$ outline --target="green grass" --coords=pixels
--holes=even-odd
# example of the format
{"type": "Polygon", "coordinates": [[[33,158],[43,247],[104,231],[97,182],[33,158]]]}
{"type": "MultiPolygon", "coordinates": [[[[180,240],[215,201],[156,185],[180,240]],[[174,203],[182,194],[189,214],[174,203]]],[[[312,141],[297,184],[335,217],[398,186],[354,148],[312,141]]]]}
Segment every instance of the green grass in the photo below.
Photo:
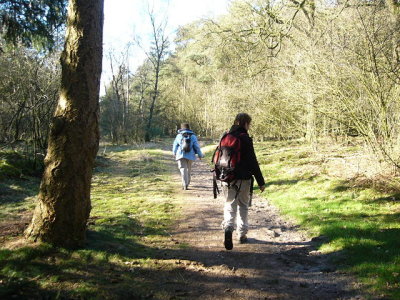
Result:
{"type": "MultiPolygon", "coordinates": [[[[179,284],[179,269],[174,263],[160,258],[164,251],[174,254],[188,245],[174,243],[168,234],[171,225],[179,217],[180,211],[174,196],[179,184],[172,181],[171,174],[176,165],[167,159],[172,154],[153,145],[151,149],[136,147],[108,147],[103,155],[97,157],[92,190],[92,209],[88,230],[86,247],[75,251],[57,248],[44,244],[38,246],[8,247],[0,249],[0,298],[74,298],[83,299],[126,298],[146,298],[170,299],[173,293],[160,284],[173,276],[179,284]]],[[[267,182],[267,192],[262,194],[278,206],[283,213],[294,219],[313,236],[325,236],[320,241],[320,249],[323,253],[331,254],[340,270],[356,274],[371,292],[392,299],[400,298],[399,286],[400,272],[400,195],[395,188],[385,186],[372,181],[347,180],[327,174],[327,167],[321,156],[341,156],[357,151],[355,147],[342,147],[323,149],[317,156],[299,141],[291,142],[272,142],[256,144],[256,152],[267,182]]],[[[36,177],[12,178],[8,177],[0,181],[0,217],[4,221],[14,221],[33,208],[39,182],[36,177]]],[[[210,161],[215,145],[203,147],[206,162],[210,161]]],[[[11,239],[3,241],[9,243],[11,239]]]]}
{"type": "MultiPolygon", "coordinates": [[[[35,297],[87,299],[124,298],[145,298],[150,295],[160,299],[168,299],[172,296],[158,287],[160,278],[169,276],[169,270],[175,267],[159,261],[160,248],[173,251],[184,246],[172,242],[167,231],[180,214],[177,199],[172,199],[177,186],[171,179],[172,162],[166,159],[171,153],[160,149],[144,149],[130,147],[118,148],[107,148],[106,154],[97,158],[92,187],[92,208],[88,230],[86,247],[78,250],[68,250],[54,247],[44,244],[38,246],[32,245],[14,248],[1,248],[0,253],[0,298],[13,298],[35,297]],[[159,270],[161,264],[164,270],[159,270]]],[[[21,196],[18,205],[20,210],[31,209],[33,192],[37,191],[38,182],[30,182],[37,187],[31,189],[28,197],[21,196]]],[[[8,214],[13,211],[14,203],[9,201],[2,204],[8,214]]],[[[19,186],[16,180],[12,182],[2,182],[3,187],[19,186]]]]}
{"type": "Polygon", "coordinates": [[[21,212],[33,210],[35,197],[38,193],[41,174],[43,167],[43,162],[34,162],[23,155],[13,151],[0,151],[0,220],[7,221],[21,219],[21,212]]]}
{"type": "Polygon", "coordinates": [[[42,159],[35,161],[17,152],[13,151],[0,151],[0,180],[7,178],[24,178],[27,176],[35,176],[40,177],[43,170],[44,164],[42,159]]]}
{"type": "MultiPolygon", "coordinates": [[[[372,180],[369,184],[359,184],[355,181],[329,176],[326,171],[324,162],[301,144],[288,142],[272,142],[257,145],[256,150],[261,166],[267,182],[267,191],[264,195],[281,209],[282,213],[291,217],[313,236],[324,236],[319,249],[324,253],[337,253],[335,262],[341,270],[356,274],[371,292],[395,299],[400,299],[400,194],[388,184],[388,192],[384,192],[382,188],[378,190],[372,180]]],[[[355,150],[351,149],[340,149],[341,155],[355,150]]],[[[326,155],[336,155],[335,151],[328,150],[326,155]]]]}
{"type": "Polygon", "coordinates": [[[19,180],[7,178],[0,181],[0,220],[6,221],[7,220],[13,220],[21,218],[21,213],[25,212],[34,208],[34,202],[39,189],[40,178],[36,177],[30,177],[27,179],[19,179],[19,180]]]}

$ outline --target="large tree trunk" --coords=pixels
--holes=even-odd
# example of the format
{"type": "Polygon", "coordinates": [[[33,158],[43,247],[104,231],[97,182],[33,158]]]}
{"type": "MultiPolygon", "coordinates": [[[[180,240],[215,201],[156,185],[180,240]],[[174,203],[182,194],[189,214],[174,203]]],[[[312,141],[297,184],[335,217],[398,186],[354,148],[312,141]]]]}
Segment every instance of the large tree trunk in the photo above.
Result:
{"type": "Polygon", "coordinates": [[[103,5],[103,0],[69,0],[68,23],[64,52],[61,57],[62,71],[62,79],[59,100],[51,126],[47,156],[45,160],[46,167],[42,180],[38,197],[38,202],[31,223],[26,232],[28,238],[66,247],[75,247],[80,246],[84,243],[87,220],[89,216],[91,207],[90,200],[90,189],[93,165],[98,148],[99,137],[98,128],[98,105],[102,57],[103,5]]]}

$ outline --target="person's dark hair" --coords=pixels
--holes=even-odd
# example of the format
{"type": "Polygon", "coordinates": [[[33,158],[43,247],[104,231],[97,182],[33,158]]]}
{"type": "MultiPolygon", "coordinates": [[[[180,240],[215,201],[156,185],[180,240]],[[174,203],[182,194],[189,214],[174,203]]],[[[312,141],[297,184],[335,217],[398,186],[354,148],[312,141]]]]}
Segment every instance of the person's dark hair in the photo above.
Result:
{"type": "Polygon", "coordinates": [[[190,127],[188,123],[181,123],[181,129],[190,129],[190,127]]]}
{"type": "Polygon", "coordinates": [[[242,127],[244,127],[247,122],[249,125],[252,119],[247,113],[238,113],[234,121],[234,125],[238,125],[242,127]]]}

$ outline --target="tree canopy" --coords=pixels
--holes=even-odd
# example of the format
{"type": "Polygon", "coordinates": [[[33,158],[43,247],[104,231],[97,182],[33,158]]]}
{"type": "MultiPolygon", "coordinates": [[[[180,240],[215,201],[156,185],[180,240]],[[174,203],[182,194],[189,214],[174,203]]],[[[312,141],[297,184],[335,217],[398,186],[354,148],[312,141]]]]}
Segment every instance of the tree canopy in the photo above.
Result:
{"type": "Polygon", "coordinates": [[[27,46],[31,46],[37,44],[50,49],[54,46],[58,30],[65,24],[67,4],[67,0],[43,0],[39,1],[23,0],[0,0],[0,16],[1,34],[7,42],[15,43],[20,42],[27,46]]]}
{"type": "MultiPolygon", "coordinates": [[[[319,140],[326,137],[339,138],[359,135],[379,157],[398,166],[398,120],[400,25],[399,2],[394,0],[359,1],[291,0],[271,1],[265,0],[239,1],[232,2],[227,13],[216,18],[199,20],[179,28],[172,51],[167,50],[169,39],[163,33],[158,19],[150,18],[149,23],[153,22],[153,48],[148,50],[148,57],[136,71],[129,68],[127,50],[119,58],[117,52],[111,53],[113,75],[100,102],[100,123],[102,139],[118,143],[135,142],[159,136],[172,135],[180,122],[187,121],[202,136],[216,138],[229,126],[233,115],[240,111],[250,111],[254,118],[252,132],[259,139],[305,138],[316,149],[319,140]]],[[[11,143],[25,139],[36,144],[35,149],[45,148],[48,118],[54,104],[54,92],[58,87],[50,78],[56,78],[58,70],[54,63],[54,57],[44,57],[30,49],[24,49],[20,51],[6,54],[1,57],[2,79],[3,109],[0,129],[3,133],[2,141],[11,143]],[[33,78],[39,73],[35,96],[28,99],[30,81],[17,79],[28,69],[33,71],[26,73],[33,78]],[[20,68],[8,67],[10,57],[22,56],[14,61],[24,61],[20,68]],[[42,77],[46,72],[55,76],[42,77]],[[20,94],[17,101],[10,100],[20,94]],[[22,60],[24,53],[29,54],[22,60]]],[[[60,27],[65,17],[65,1],[0,1],[2,34],[9,41],[23,41],[30,46],[36,38],[51,45],[51,34],[60,27]]]]}

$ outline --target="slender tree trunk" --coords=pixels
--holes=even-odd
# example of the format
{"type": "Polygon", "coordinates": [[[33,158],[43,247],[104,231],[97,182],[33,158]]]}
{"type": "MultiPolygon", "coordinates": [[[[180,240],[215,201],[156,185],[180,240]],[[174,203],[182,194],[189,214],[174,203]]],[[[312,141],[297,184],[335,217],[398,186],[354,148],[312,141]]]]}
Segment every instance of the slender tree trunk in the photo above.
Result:
{"type": "Polygon", "coordinates": [[[307,104],[307,108],[306,129],[306,138],[307,142],[309,142],[312,147],[313,151],[317,149],[317,142],[316,123],[315,102],[315,98],[313,93],[310,91],[308,94],[307,104]]]}
{"type": "Polygon", "coordinates": [[[153,94],[152,99],[152,104],[151,102],[149,117],[146,129],[145,140],[146,142],[150,141],[151,137],[151,128],[153,116],[155,105],[159,91],[158,90],[158,85],[160,69],[160,60],[162,59],[158,59],[157,62],[156,70],[155,75],[155,81],[153,94]]]}
{"type": "MultiPolygon", "coordinates": [[[[316,114],[315,107],[316,97],[314,92],[311,86],[309,85],[307,95],[307,103],[306,132],[306,139],[310,144],[313,150],[316,151],[317,149],[317,141],[316,118],[316,114]]],[[[304,13],[307,18],[309,24],[308,35],[310,37],[309,58],[310,62],[315,59],[315,55],[316,43],[314,39],[315,35],[315,0],[308,0],[308,6],[302,8],[304,13]]],[[[307,66],[307,75],[310,81],[314,83],[314,79],[315,67],[311,65],[307,66]]]]}
{"type": "Polygon", "coordinates": [[[111,84],[116,97],[116,98],[112,100],[113,113],[112,113],[114,121],[115,127],[114,136],[115,140],[112,141],[119,144],[122,136],[124,139],[125,131],[125,103],[123,97],[123,86],[121,92],[120,88],[123,84],[123,79],[121,69],[122,71],[121,64],[118,68],[118,70],[115,74],[114,69],[112,56],[110,53],[110,65],[112,73],[112,79],[111,84]]]}
{"type": "Polygon", "coordinates": [[[154,87],[150,109],[148,121],[145,130],[145,141],[150,141],[151,137],[151,127],[153,119],[153,115],[156,101],[158,97],[159,93],[159,83],[161,67],[162,65],[166,50],[168,46],[168,40],[165,36],[165,28],[166,24],[158,26],[156,24],[155,18],[152,12],[149,11],[149,14],[153,31],[153,45],[154,47],[150,53],[149,58],[155,70],[154,87]]]}
{"type": "Polygon", "coordinates": [[[61,89],[58,104],[51,125],[47,155],[45,159],[46,168],[42,180],[38,197],[38,202],[31,223],[26,232],[27,237],[36,241],[42,241],[65,247],[75,247],[80,246],[84,243],[87,220],[89,216],[91,207],[90,200],[90,188],[93,164],[98,148],[99,137],[98,126],[98,105],[102,57],[103,5],[103,0],[69,0],[68,23],[65,46],[61,59],[62,71],[61,89]]]}

